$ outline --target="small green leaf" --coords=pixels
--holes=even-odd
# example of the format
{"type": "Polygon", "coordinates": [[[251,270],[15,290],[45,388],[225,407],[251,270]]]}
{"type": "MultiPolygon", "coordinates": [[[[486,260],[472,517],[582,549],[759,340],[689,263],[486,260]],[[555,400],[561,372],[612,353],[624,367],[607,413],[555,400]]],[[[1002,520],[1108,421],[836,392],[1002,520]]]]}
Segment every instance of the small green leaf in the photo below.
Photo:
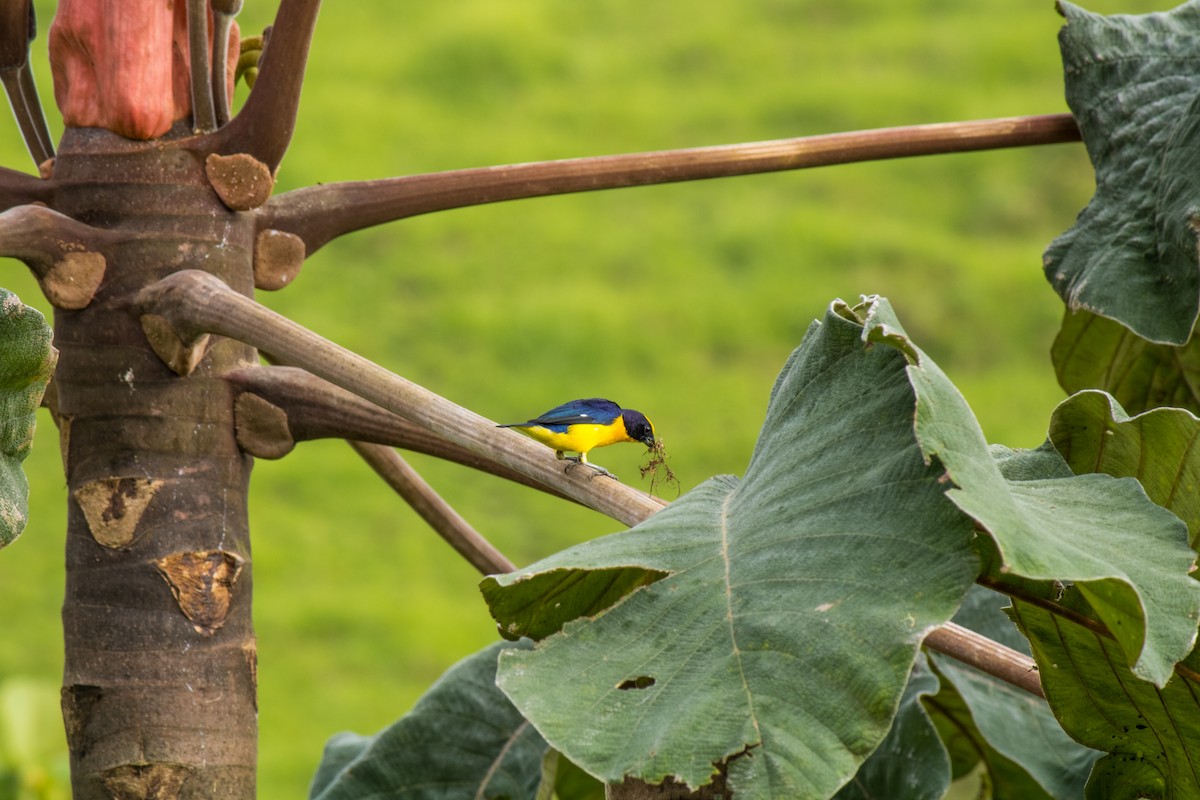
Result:
{"type": "Polygon", "coordinates": [[[57,354],[51,344],[52,332],[39,311],[23,304],[15,294],[0,289],[0,386],[0,548],[12,542],[25,527],[28,511],[28,484],[20,466],[31,446],[36,418],[35,414],[55,366],[57,354]]]}
{"type": "Polygon", "coordinates": [[[310,790],[310,800],[362,800],[380,797],[419,797],[430,800],[532,800],[537,796],[547,744],[495,686],[496,657],[500,649],[499,642],[467,658],[447,671],[418,702],[412,711],[390,727],[371,737],[342,732],[329,741],[310,790]]]}
{"type": "Polygon", "coordinates": [[[837,302],[788,360],[772,392],[767,418],[744,479],[715,477],[629,531],[585,543],[511,575],[488,577],[481,589],[506,633],[545,636],[535,651],[506,651],[501,658],[497,682],[554,747],[607,783],[630,775],[655,784],[671,776],[699,788],[723,768],[736,798],[827,798],[852,777],[890,729],[919,645],[927,630],[949,618],[976,572],[968,521],[945,500],[942,467],[925,461],[913,434],[916,400],[902,349],[864,341],[860,315],[887,304],[879,299],[857,311],[837,302]],[[617,601],[604,578],[639,587],[617,601]]]}
{"type": "Polygon", "coordinates": [[[1192,225],[1200,198],[1200,138],[1192,134],[1200,121],[1200,110],[1194,102],[1200,89],[1200,73],[1195,68],[1196,53],[1200,50],[1200,3],[1192,1],[1166,13],[1102,16],[1060,0],[1059,7],[1067,21],[1060,34],[1067,100],[1077,120],[1096,173],[1096,193],[1073,227],[1049,245],[1044,260],[1046,275],[1071,310],[1085,310],[1119,321],[1143,338],[1156,342],[1180,344],[1187,340],[1200,307],[1200,273],[1196,258],[1197,234],[1192,225]]]}
{"type": "Polygon", "coordinates": [[[1200,419],[1184,409],[1162,408],[1130,417],[1109,394],[1087,390],[1069,398],[1056,408],[1051,423],[1050,440],[1075,473],[1101,472],[1116,477],[1137,478],[1153,502],[1170,510],[1186,523],[1193,548],[1200,537],[1200,419]]]}

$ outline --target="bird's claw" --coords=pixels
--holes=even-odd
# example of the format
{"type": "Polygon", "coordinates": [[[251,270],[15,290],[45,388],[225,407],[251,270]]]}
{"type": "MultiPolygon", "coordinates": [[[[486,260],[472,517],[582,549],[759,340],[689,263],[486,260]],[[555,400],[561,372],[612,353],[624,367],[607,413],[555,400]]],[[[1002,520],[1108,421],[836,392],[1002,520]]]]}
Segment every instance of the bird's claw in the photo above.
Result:
{"type": "Polygon", "coordinates": [[[589,468],[593,471],[592,478],[599,476],[606,476],[615,480],[619,480],[615,474],[603,467],[586,461],[582,461],[579,457],[564,456],[564,460],[569,462],[566,467],[566,471],[570,472],[573,468],[581,466],[589,468]]]}

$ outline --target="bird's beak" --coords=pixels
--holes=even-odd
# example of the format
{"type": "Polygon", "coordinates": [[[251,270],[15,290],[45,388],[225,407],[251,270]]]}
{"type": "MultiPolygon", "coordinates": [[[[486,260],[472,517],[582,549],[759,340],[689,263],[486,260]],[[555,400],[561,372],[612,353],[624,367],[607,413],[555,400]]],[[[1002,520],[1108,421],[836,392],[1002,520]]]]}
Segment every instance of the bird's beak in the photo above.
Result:
{"type": "Polygon", "coordinates": [[[650,435],[640,440],[644,444],[649,448],[653,449],[655,445],[655,437],[652,435],[650,435]]]}

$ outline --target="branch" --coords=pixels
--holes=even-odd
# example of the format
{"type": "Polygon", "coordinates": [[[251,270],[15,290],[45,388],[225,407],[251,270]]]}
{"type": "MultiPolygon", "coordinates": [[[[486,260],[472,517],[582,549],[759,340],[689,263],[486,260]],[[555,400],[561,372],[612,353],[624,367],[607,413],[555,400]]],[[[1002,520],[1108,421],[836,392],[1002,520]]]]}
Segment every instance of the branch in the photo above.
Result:
{"type": "Polygon", "coordinates": [[[976,580],[977,584],[1038,607],[1067,621],[1091,631],[1097,635],[1115,641],[1115,637],[1103,622],[1090,617],[1027,588],[1038,583],[1024,579],[1006,580],[1005,578],[987,574],[982,574],[976,580]]]}
{"type": "Polygon", "coordinates": [[[936,628],[927,635],[924,642],[929,648],[977,668],[1014,686],[1044,699],[1044,695],[1036,662],[1027,656],[955,623],[950,622],[936,628]]]}
{"type": "MultiPolygon", "coordinates": [[[[1037,582],[1020,579],[1013,580],[986,574],[976,578],[976,583],[1026,603],[1040,608],[1068,622],[1088,630],[1094,635],[1116,642],[1116,637],[1103,621],[1092,618],[1053,599],[1039,594],[1030,588],[1036,586],[1037,582]]],[[[1174,667],[1175,673],[1192,682],[1200,684],[1200,674],[1179,661],[1174,667]]]]}
{"type": "Polygon", "coordinates": [[[46,180],[4,167],[0,167],[0,212],[18,206],[33,203],[47,203],[51,198],[55,185],[50,181],[46,180]]]}
{"type": "Polygon", "coordinates": [[[596,157],[461,170],[371,181],[332,183],[290,191],[270,200],[262,213],[259,229],[275,229],[302,237],[309,255],[338,236],[374,225],[436,211],[524,198],[807,168],[863,161],[1076,141],[1081,137],[1072,116],[1060,114],[900,127],[752,143],[596,157]]]}
{"type": "Polygon", "coordinates": [[[238,442],[247,453],[262,458],[278,458],[290,451],[296,442],[327,438],[342,438],[407,449],[454,462],[563,497],[560,493],[502,464],[486,459],[356,395],[298,368],[279,366],[248,366],[226,373],[223,377],[241,392],[253,395],[269,408],[244,402],[241,395],[234,400],[238,442]],[[272,422],[272,414],[282,414],[282,425],[272,422]]]}
{"type": "MultiPolygon", "coordinates": [[[[546,448],[515,432],[497,428],[495,423],[461,407],[321,337],[229,288],[216,277],[193,269],[177,272],[139,292],[135,303],[144,321],[153,321],[157,338],[162,338],[161,322],[170,326],[177,340],[186,348],[211,333],[226,336],[249,344],[283,362],[299,366],[486,458],[505,465],[623,523],[634,524],[664,507],[662,502],[614,480],[577,470],[569,471],[546,448]]],[[[172,359],[185,369],[194,359],[172,359]]]]}
{"type": "Polygon", "coordinates": [[[125,238],[118,234],[91,227],[43,206],[22,204],[0,214],[0,255],[23,260],[35,275],[46,298],[57,308],[72,310],[84,308],[89,304],[104,275],[107,261],[101,250],[125,238]]]}
{"type": "Polygon", "coordinates": [[[226,124],[230,117],[229,63],[229,43],[234,19],[242,8],[243,0],[212,0],[213,18],[212,63],[212,91],[215,104],[216,124],[220,126],[226,124]]]}
{"type": "Polygon", "coordinates": [[[214,152],[225,154],[246,153],[267,165],[272,173],[278,168],[293,135],[309,48],[321,0],[281,0],[270,38],[264,51],[257,80],[240,113],[228,124],[212,135],[211,143],[214,152]]]}
{"type": "Polygon", "coordinates": [[[36,20],[30,0],[9,0],[0,3],[0,80],[3,84],[24,141],[37,166],[54,157],[54,148],[28,62],[29,47],[36,35],[36,20]]]}
{"type": "MultiPolygon", "coordinates": [[[[477,454],[506,465],[532,479],[559,489],[563,494],[628,525],[636,525],[664,507],[661,501],[610,479],[574,476],[548,456],[548,451],[524,437],[495,428],[495,424],[324,339],[233,290],[209,273],[190,270],[177,272],[144,289],[135,300],[141,314],[166,320],[182,342],[193,342],[213,333],[234,338],[307,370],[378,405],[403,416],[477,454]]],[[[1031,662],[1020,654],[950,624],[935,629],[925,640],[931,647],[1034,693],[1029,673],[1031,662]]]]}
{"type": "Polygon", "coordinates": [[[427,523],[461,555],[484,575],[513,571],[516,566],[474,529],[451,507],[391,448],[379,445],[350,441],[351,447],[394,489],[400,494],[427,523]]]}
{"type": "MultiPolygon", "coordinates": [[[[563,494],[628,525],[636,525],[663,507],[663,502],[610,479],[574,475],[549,456],[547,450],[523,436],[495,428],[495,424],[324,339],[233,290],[209,273],[190,270],[177,272],[144,289],[136,298],[137,309],[144,315],[166,321],[182,343],[198,341],[211,333],[234,338],[301,367],[375,404],[403,416],[485,458],[504,464],[536,481],[559,489],[563,494]]],[[[925,638],[931,647],[1027,690],[1032,685],[1029,677],[1017,674],[1031,663],[1018,653],[947,625],[939,628],[925,638]]]]}
{"type": "Polygon", "coordinates": [[[193,122],[193,130],[197,133],[207,133],[216,129],[216,115],[213,98],[211,58],[208,28],[208,0],[187,0],[186,13],[189,54],[190,82],[193,122]]]}

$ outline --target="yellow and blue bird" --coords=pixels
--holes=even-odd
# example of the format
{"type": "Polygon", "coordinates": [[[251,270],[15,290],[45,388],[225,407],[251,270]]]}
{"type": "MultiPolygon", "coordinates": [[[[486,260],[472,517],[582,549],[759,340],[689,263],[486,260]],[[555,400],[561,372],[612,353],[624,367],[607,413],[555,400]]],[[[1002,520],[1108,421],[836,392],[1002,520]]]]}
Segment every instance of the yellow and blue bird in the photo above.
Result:
{"type": "Polygon", "coordinates": [[[558,458],[585,465],[602,474],[612,475],[606,469],[587,461],[587,453],[595,448],[622,442],[639,442],[652,449],[655,445],[654,425],[641,413],[630,409],[623,409],[616,403],[601,397],[574,400],[551,409],[526,422],[504,424],[498,427],[512,428],[554,449],[558,458]],[[577,457],[565,456],[566,452],[578,453],[577,457]]]}

